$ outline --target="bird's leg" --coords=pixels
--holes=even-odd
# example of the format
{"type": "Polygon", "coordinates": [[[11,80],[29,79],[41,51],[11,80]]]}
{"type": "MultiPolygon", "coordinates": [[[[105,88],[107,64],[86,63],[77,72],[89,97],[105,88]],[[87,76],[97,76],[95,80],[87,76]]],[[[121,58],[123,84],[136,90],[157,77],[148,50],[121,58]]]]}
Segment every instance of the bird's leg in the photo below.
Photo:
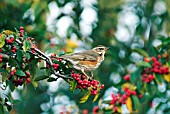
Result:
{"type": "Polygon", "coordinates": [[[91,70],[91,78],[93,78],[93,72],[91,70]]]}
{"type": "Polygon", "coordinates": [[[84,75],[88,77],[89,76],[85,73],[84,69],[81,69],[81,71],[84,75]]]}

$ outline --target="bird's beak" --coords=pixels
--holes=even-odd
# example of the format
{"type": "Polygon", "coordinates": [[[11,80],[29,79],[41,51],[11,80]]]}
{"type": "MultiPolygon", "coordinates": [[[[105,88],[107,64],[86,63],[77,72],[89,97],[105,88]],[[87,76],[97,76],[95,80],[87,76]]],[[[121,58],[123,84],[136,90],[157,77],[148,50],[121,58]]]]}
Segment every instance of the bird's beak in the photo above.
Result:
{"type": "Polygon", "coordinates": [[[106,47],[106,49],[105,50],[111,49],[109,48],[111,47],[106,47]]]}

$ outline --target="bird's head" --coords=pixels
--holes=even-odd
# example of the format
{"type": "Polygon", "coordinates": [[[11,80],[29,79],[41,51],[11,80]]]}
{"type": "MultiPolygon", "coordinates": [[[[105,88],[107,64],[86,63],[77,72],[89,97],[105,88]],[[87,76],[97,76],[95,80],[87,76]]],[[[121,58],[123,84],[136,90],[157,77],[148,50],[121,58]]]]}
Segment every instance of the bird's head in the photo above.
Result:
{"type": "Polygon", "coordinates": [[[92,50],[99,54],[99,55],[104,56],[105,53],[107,49],[108,50],[110,48],[100,45],[98,46],[93,48],[92,50]]]}

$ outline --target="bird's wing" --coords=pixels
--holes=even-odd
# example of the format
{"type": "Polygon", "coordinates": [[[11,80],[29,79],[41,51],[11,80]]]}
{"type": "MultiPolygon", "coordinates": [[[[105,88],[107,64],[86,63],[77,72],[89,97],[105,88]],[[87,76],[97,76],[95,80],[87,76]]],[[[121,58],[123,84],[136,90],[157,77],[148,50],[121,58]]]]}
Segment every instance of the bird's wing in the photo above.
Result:
{"type": "Polygon", "coordinates": [[[69,54],[63,55],[59,57],[69,61],[78,61],[85,60],[96,61],[96,57],[98,57],[98,53],[97,55],[94,51],[90,50],[87,51],[84,51],[79,53],[69,54]]]}

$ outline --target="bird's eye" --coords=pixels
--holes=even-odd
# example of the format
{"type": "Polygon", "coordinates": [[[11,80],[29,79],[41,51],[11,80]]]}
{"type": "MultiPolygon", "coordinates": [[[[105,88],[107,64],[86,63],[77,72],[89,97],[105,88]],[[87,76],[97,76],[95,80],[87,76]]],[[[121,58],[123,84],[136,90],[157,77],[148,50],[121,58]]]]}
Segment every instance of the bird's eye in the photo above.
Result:
{"type": "Polygon", "coordinates": [[[99,48],[99,50],[105,50],[103,48],[99,48]]]}

